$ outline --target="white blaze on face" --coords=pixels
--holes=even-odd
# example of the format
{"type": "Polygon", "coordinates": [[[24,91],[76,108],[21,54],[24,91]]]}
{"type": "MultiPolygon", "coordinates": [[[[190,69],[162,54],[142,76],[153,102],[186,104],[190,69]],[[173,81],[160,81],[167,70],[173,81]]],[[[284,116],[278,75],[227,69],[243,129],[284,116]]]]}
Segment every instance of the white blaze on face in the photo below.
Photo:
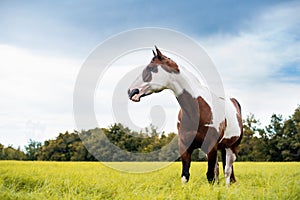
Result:
{"type": "Polygon", "coordinates": [[[149,85],[148,83],[143,81],[142,75],[141,75],[136,78],[136,79],[132,84],[129,89],[129,93],[130,93],[134,90],[138,90],[138,94],[137,92],[133,97],[132,95],[131,100],[136,102],[140,101],[140,97],[148,91],[149,91],[149,85]]]}
{"type": "Polygon", "coordinates": [[[152,74],[152,78],[150,82],[149,83],[150,87],[152,91],[153,92],[157,92],[162,91],[162,90],[170,87],[170,85],[169,85],[171,73],[170,73],[165,70],[159,65],[157,67],[157,72],[151,72],[152,74]]]}
{"type": "Polygon", "coordinates": [[[155,92],[159,92],[165,89],[169,88],[170,74],[170,73],[165,70],[159,65],[157,67],[157,71],[153,72],[154,71],[149,71],[145,73],[152,73],[148,76],[150,76],[149,81],[144,81],[143,74],[140,75],[133,83],[129,90],[129,94],[130,93],[135,90],[135,91],[138,90],[138,93],[135,93],[131,98],[131,100],[138,102],[142,96],[149,95],[155,92]]]}
{"type": "Polygon", "coordinates": [[[157,65],[157,72],[149,72],[147,73],[151,73],[151,79],[149,82],[145,82],[141,74],[134,82],[130,88],[130,92],[131,91],[135,89],[138,89],[139,93],[134,95],[131,99],[131,100],[135,101],[139,101],[141,96],[151,94],[155,92],[159,92],[165,89],[169,88],[170,77],[170,73],[166,71],[159,65],[158,67],[157,65]]]}

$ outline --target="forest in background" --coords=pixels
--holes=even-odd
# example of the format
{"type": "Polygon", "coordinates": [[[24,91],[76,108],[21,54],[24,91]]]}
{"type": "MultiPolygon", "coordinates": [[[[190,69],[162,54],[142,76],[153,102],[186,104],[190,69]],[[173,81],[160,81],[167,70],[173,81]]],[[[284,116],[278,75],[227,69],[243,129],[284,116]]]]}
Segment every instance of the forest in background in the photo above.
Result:
{"type": "MultiPolygon", "coordinates": [[[[23,151],[19,148],[15,148],[11,146],[6,147],[0,143],[0,160],[31,160],[54,161],[150,161],[172,161],[179,156],[177,140],[177,133],[171,133],[167,134],[158,132],[153,126],[143,132],[135,132],[126,127],[121,124],[114,124],[107,128],[97,128],[89,130],[60,133],[56,138],[42,142],[30,140],[23,151]]],[[[281,114],[272,114],[269,125],[261,128],[259,120],[251,113],[243,122],[244,133],[243,138],[238,150],[237,161],[300,161],[300,104],[291,116],[284,120],[281,114]]],[[[205,160],[205,156],[201,150],[195,150],[192,156],[192,161],[198,161],[205,160]]]]}

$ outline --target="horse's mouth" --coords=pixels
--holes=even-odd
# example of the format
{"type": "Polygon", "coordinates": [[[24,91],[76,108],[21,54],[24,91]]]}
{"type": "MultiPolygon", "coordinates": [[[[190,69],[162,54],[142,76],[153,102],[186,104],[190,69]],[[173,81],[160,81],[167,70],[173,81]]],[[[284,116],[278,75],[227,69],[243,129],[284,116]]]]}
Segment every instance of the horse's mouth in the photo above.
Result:
{"type": "Polygon", "coordinates": [[[141,97],[141,95],[137,94],[136,94],[130,98],[131,100],[135,102],[139,102],[141,97]]]}
{"type": "Polygon", "coordinates": [[[128,91],[129,99],[135,102],[139,102],[141,97],[146,96],[144,93],[139,91],[139,89],[134,89],[130,91],[128,91]]]}

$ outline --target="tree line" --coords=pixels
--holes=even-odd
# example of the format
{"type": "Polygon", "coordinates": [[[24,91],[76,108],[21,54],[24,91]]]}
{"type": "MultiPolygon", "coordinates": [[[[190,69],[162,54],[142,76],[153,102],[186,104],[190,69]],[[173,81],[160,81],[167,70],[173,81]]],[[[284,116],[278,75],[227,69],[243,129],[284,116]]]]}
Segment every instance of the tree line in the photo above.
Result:
{"type": "MultiPolygon", "coordinates": [[[[129,129],[121,124],[114,124],[107,128],[97,128],[88,130],[61,133],[54,139],[48,140],[41,142],[30,140],[26,146],[24,151],[19,148],[16,149],[11,146],[5,147],[0,143],[0,160],[31,160],[54,161],[151,161],[168,161],[179,160],[177,134],[173,133],[166,134],[157,132],[156,128],[152,126],[144,131],[136,132],[129,129]]],[[[243,138],[239,148],[237,159],[239,161],[300,161],[300,104],[291,116],[284,120],[282,115],[272,114],[269,125],[261,128],[260,123],[252,113],[243,121],[243,130],[244,128],[243,138]]],[[[192,160],[197,161],[205,160],[205,154],[200,150],[195,150],[192,156],[192,160]]]]}

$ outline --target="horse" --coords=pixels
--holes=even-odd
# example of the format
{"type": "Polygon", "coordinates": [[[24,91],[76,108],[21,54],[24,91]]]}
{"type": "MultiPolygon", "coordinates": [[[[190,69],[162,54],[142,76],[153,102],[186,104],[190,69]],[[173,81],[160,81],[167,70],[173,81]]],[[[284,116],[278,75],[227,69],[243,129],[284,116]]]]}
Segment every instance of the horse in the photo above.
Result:
{"type": "Polygon", "coordinates": [[[176,62],[161,53],[161,51],[155,46],[156,52],[152,50],[154,56],[149,64],[143,70],[143,71],[132,84],[128,90],[129,99],[135,102],[139,102],[141,98],[151,94],[160,92],[166,89],[172,90],[175,95],[180,106],[177,125],[178,131],[178,136],[179,150],[182,166],[181,180],[183,184],[188,183],[190,176],[189,170],[191,163],[191,155],[194,150],[199,148],[206,153],[208,163],[208,167],[206,175],[209,183],[213,184],[217,181],[219,184],[219,169],[217,151],[221,151],[221,155],[226,184],[227,187],[232,183],[236,182],[233,169],[233,163],[236,159],[237,153],[237,148],[241,141],[243,133],[242,117],[241,112],[241,107],[239,103],[235,98],[223,97],[219,97],[210,93],[208,87],[202,84],[194,74],[178,66],[176,62]]]}

